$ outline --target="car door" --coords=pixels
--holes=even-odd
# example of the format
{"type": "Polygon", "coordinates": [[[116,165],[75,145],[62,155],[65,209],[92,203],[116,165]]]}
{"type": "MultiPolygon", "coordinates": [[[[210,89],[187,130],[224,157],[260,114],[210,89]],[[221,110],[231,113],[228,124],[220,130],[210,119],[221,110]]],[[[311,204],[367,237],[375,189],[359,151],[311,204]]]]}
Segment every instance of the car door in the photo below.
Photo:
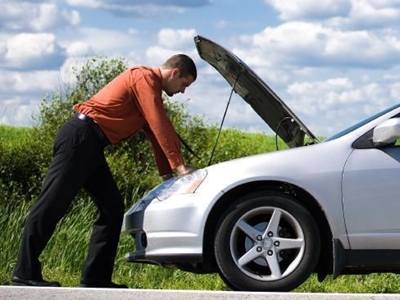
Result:
{"type": "Polygon", "coordinates": [[[349,242],[352,249],[400,249],[400,146],[390,146],[383,148],[355,149],[350,155],[344,168],[342,186],[344,214],[349,242]]]}

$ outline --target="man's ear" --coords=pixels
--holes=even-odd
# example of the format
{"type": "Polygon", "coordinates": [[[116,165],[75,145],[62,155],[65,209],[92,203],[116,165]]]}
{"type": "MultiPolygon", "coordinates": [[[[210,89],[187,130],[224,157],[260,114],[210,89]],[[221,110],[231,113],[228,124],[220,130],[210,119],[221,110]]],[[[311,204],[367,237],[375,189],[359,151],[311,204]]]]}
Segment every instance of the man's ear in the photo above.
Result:
{"type": "Polygon", "coordinates": [[[178,68],[173,68],[171,73],[172,77],[175,77],[176,75],[180,76],[181,70],[178,68]]]}

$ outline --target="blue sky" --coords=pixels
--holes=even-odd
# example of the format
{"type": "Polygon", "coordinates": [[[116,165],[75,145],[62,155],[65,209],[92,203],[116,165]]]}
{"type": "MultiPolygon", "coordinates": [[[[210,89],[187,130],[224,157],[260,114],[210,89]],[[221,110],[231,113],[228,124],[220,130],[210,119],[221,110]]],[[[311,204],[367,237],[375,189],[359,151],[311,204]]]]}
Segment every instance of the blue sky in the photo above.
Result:
{"type": "MultiPolygon", "coordinates": [[[[252,0],[248,1],[208,0],[139,0],[135,1],[119,0],[12,1],[0,0],[0,123],[18,126],[32,126],[32,114],[36,113],[43,98],[65,84],[73,84],[72,67],[77,66],[92,56],[123,57],[132,65],[160,66],[171,54],[185,53],[193,57],[198,67],[198,80],[182,94],[171,98],[187,103],[190,114],[203,116],[211,125],[220,123],[230,93],[230,87],[217,72],[201,60],[196,51],[192,38],[198,34],[213,40],[232,51],[251,67],[286,103],[314,134],[328,136],[372,114],[399,102],[400,92],[400,0],[301,0],[252,0]]],[[[269,129],[243,100],[234,96],[224,125],[250,131],[259,131],[269,133],[269,129]]]]}

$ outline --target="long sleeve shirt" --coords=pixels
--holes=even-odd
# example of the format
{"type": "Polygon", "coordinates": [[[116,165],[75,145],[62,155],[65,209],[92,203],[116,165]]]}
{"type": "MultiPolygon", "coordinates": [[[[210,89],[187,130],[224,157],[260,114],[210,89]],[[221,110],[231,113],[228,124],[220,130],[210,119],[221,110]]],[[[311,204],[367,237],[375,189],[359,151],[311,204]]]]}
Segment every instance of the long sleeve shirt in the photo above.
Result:
{"type": "Polygon", "coordinates": [[[169,174],[174,169],[180,165],[184,164],[180,148],[180,141],[167,114],[163,105],[162,96],[162,79],[160,69],[153,69],[146,67],[134,67],[128,69],[120,74],[86,102],[77,103],[74,107],[74,111],[82,113],[90,117],[97,123],[109,140],[112,145],[129,138],[140,130],[144,130],[151,143],[159,173],[161,175],[169,174]]]}

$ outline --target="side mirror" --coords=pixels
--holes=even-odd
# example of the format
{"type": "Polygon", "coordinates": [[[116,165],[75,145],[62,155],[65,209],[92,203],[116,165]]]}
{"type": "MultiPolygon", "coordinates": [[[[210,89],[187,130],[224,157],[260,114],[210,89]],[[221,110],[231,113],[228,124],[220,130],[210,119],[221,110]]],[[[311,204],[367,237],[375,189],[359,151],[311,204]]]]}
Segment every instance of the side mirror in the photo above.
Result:
{"type": "Polygon", "coordinates": [[[392,118],[381,123],[374,128],[373,132],[373,136],[372,138],[375,146],[382,146],[390,144],[394,144],[396,141],[400,136],[400,118],[392,118]]]}

